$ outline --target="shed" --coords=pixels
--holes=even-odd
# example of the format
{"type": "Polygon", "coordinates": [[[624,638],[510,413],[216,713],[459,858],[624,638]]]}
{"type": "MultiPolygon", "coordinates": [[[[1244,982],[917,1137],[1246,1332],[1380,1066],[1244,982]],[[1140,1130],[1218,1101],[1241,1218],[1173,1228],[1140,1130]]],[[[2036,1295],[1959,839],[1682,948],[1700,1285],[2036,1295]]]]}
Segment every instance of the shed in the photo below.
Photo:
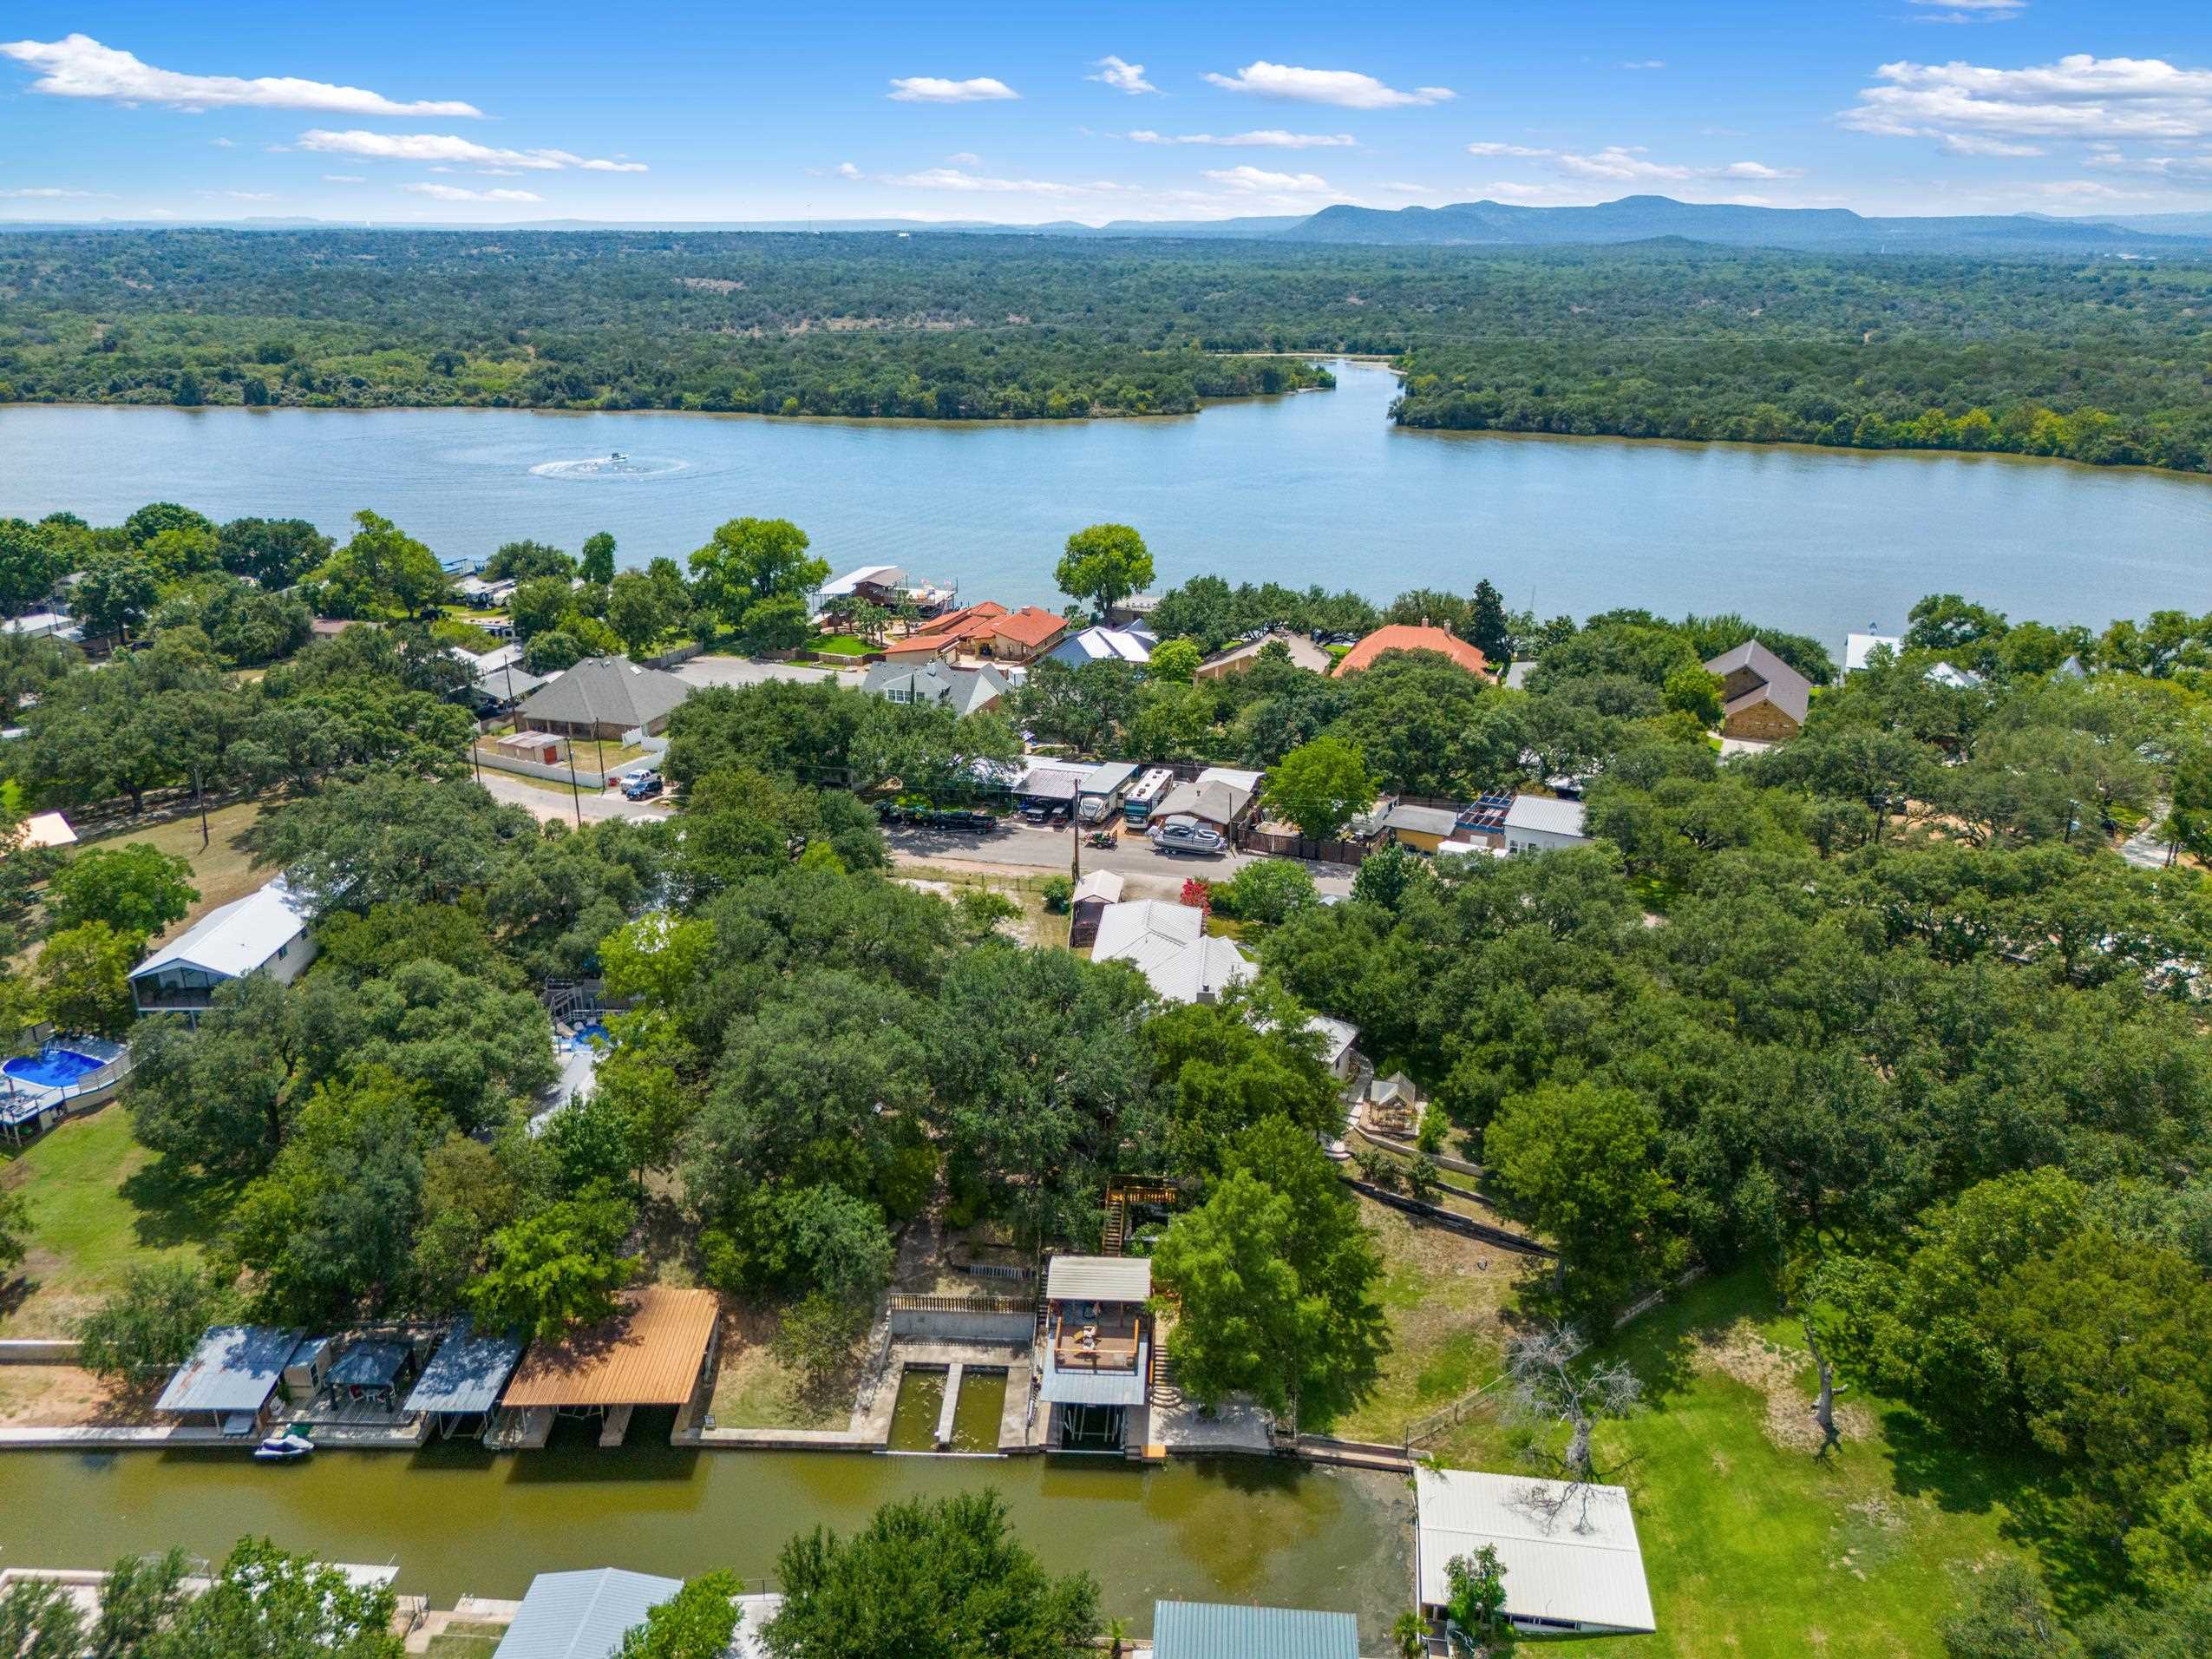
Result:
{"type": "Polygon", "coordinates": [[[1398,803],[1391,806],[1382,819],[1382,826],[1397,843],[1420,852],[1433,854],[1455,836],[1458,826],[1458,814],[1455,810],[1398,803]]]}
{"type": "Polygon", "coordinates": [[[1351,1614],[1272,1607],[1158,1601],[1155,1606],[1152,1646],[1154,1659],[1358,1659],[1358,1622],[1351,1614]]]}
{"type": "Polygon", "coordinates": [[[282,1380],[288,1392],[298,1397],[311,1397],[320,1391],[327,1380],[338,1341],[335,1334],[311,1336],[299,1342],[287,1361],[282,1380]]]}
{"type": "Polygon", "coordinates": [[[176,1370],[154,1408],[158,1412],[191,1418],[204,1417],[227,1434],[245,1435],[254,1432],[304,1333],[298,1328],[250,1326],[223,1326],[206,1330],[192,1355],[176,1370]]]}
{"type": "Polygon", "coordinates": [[[1075,889],[1071,899],[1070,948],[1080,948],[1095,943],[1101,921],[1107,908],[1120,902],[1124,887],[1123,876],[1111,870],[1093,870],[1075,889]]]}
{"type": "Polygon", "coordinates": [[[557,766],[566,758],[568,738],[554,733],[534,731],[522,731],[503,734],[494,740],[494,747],[502,757],[557,766]]]}
{"type": "Polygon", "coordinates": [[[1564,1483],[1527,1477],[1417,1467],[1415,1474],[1417,1509],[1416,1569],[1419,1599],[1424,1610],[1440,1610],[1450,1598],[1448,1563],[1488,1544],[1495,1548],[1504,1570],[1505,1616],[1529,1631],[1652,1632],[1656,1627],[1627,1493],[1619,1486],[1593,1485],[1576,1490],[1564,1483]]]}
{"type": "Polygon", "coordinates": [[[497,1408],[501,1394],[523,1353],[524,1340],[509,1333],[477,1332],[466,1316],[456,1322],[424,1370],[406,1403],[408,1412],[434,1415],[442,1433],[449,1435],[474,1418],[480,1431],[497,1408]]]}
{"type": "Polygon", "coordinates": [[[533,1580],[515,1616],[494,1653],[494,1659],[612,1659],[629,1629],[644,1622],[651,1609],[673,1598],[683,1588],[683,1580],[612,1568],[538,1574],[533,1580]]]}

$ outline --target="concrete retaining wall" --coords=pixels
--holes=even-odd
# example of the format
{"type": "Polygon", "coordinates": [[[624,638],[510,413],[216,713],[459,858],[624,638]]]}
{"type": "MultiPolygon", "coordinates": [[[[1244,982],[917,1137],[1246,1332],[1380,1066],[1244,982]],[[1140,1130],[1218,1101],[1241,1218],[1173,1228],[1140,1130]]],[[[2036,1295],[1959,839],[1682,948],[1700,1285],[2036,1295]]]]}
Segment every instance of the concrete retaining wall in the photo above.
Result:
{"type": "Polygon", "coordinates": [[[1037,1323],[1034,1312],[955,1312],[930,1309],[904,1309],[894,1308],[890,1314],[892,1334],[897,1337],[915,1337],[933,1340],[1015,1344],[1026,1343],[1033,1337],[1037,1323]]]}
{"type": "Polygon", "coordinates": [[[12,1339],[0,1341],[0,1364],[75,1365],[79,1361],[79,1345],[75,1341],[65,1339],[12,1339]]]}

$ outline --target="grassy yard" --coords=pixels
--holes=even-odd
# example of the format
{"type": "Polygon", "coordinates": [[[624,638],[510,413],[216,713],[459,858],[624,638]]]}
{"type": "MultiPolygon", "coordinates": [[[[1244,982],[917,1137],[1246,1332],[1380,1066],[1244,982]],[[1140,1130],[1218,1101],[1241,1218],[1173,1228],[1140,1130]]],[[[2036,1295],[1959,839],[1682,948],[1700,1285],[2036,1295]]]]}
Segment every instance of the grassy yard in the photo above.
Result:
{"type": "Polygon", "coordinates": [[[1305,1422],[1306,1429],[1353,1439],[1396,1443],[1408,1423],[1476,1389],[1497,1373],[1503,1345],[1499,1312],[1516,1282],[1515,1258],[1481,1243],[1414,1223],[1413,1219],[1362,1197],[1361,1211],[1381,1246],[1386,1267],[1381,1297],[1390,1322],[1392,1344],[1378,1388],[1365,1401],[1327,1425],[1305,1422]]]}
{"type": "Polygon", "coordinates": [[[1045,909],[1042,889],[1050,875],[1018,875],[946,869],[918,863],[897,865],[892,878],[954,902],[965,889],[980,889],[994,892],[1022,908],[1021,918],[1011,924],[1023,942],[1035,948],[1067,948],[1073,920],[1067,913],[1055,914],[1045,909]]]}
{"type": "MultiPolygon", "coordinates": [[[[1822,1460],[1807,1411],[1814,1388],[1796,1327],[1774,1315],[1771,1292],[1755,1271],[1698,1284],[1624,1331],[1614,1348],[1646,1382],[1648,1408],[1600,1432],[1600,1466],[1629,1489],[1659,1627],[1656,1636],[1608,1641],[1608,1656],[1939,1656],[1940,1618],[1959,1602],[1957,1578],[2017,1548],[2020,1505],[2039,1486],[2038,1469],[1947,1446],[1905,1409],[1851,1391],[1838,1401],[1844,1447],[1822,1460]]],[[[1525,1434],[1492,1413],[1472,1420],[1430,1448],[1445,1466],[1515,1470],[1525,1434]]]]}
{"type": "Polygon", "coordinates": [[[155,825],[129,829],[83,844],[117,847],[131,843],[147,843],[190,862],[200,897],[176,931],[181,931],[209,911],[254,891],[274,875],[273,869],[254,867],[251,856],[237,844],[239,836],[257,821],[263,809],[259,802],[245,802],[214,810],[207,815],[208,840],[203,849],[201,822],[197,814],[155,825]]]}
{"type": "Polygon", "coordinates": [[[491,1659],[507,1628],[503,1624],[454,1621],[441,1631],[430,1638],[424,1652],[433,1659],[491,1659]]]}
{"type": "Polygon", "coordinates": [[[849,1363],[836,1375],[809,1389],[803,1377],[776,1356],[771,1346],[781,1323],[780,1308],[747,1307],[726,1314],[710,1413],[717,1428],[844,1429],[848,1426],[866,1347],[865,1337],[855,1342],[849,1363]]]}
{"type": "Polygon", "coordinates": [[[112,1105],[56,1127],[16,1154],[0,1152],[0,1184],[20,1188],[29,1196],[32,1221],[29,1254],[11,1277],[0,1281],[0,1336],[66,1336],[72,1320],[117,1286],[131,1266],[170,1256],[195,1256],[219,1226],[227,1193],[217,1187],[169,1179],[147,1151],[134,1141],[123,1108],[112,1105]]]}
{"type": "Polygon", "coordinates": [[[844,633],[820,636],[808,642],[809,648],[819,653],[857,657],[876,648],[855,634],[844,633]]]}

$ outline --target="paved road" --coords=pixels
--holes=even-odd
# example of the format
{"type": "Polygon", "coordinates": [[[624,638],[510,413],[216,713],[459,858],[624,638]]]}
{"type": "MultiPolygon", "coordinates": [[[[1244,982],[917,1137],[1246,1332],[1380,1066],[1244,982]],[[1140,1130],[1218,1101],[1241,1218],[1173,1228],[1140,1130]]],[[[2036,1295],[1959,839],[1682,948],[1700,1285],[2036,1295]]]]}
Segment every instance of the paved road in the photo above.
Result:
{"type": "MultiPolygon", "coordinates": [[[[887,832],[893,851],[901,861],[1049,873],[1070,870],[1072,849],[1068,830],[1047,831],[1016,821],[986,836],[898,828],[887,832]]],[[[1179,889],[1183,879],[1193,875],[1209,881],[1226,880],[1259,856],[1233,852],[1219,857],[1173,856],[1156,853],[1142,836],[1124,836],[1113,849],[1080,848],[1083,870],[1108,869],[1179,889]]],[[[1325,894],[1349,894],[1352,880],[1349,872],[1323,873],[1315,866],[1318,889],[1325,894]]]]}
{"type": "Polygon", "coordinates": [[[500,803],[520,806],[541,820],[557,820],[575,823],[579,809],[586,823],[620,817],[645,820],[668,817],[671,810],[659,800],[633,803],[614,790],[595,791],[583,789],[575,798],[565,784],[554,790],[518,776],[487,768],[480,775],[483,787],[500,803]]]}

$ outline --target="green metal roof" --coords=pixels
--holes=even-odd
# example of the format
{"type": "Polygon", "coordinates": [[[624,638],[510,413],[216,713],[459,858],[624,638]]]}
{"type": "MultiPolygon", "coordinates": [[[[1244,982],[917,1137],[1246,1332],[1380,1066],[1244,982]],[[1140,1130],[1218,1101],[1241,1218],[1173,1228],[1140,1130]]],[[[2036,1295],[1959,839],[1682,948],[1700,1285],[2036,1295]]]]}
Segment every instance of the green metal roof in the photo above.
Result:
{"type": "Polygon", "coordinates": [[[1279,1608],[1162,1601],[1155,1603],[1153,1633],[1154,1659],[1358,1659],[1357,1622],[1351,1614],[1279,1608]]]}

